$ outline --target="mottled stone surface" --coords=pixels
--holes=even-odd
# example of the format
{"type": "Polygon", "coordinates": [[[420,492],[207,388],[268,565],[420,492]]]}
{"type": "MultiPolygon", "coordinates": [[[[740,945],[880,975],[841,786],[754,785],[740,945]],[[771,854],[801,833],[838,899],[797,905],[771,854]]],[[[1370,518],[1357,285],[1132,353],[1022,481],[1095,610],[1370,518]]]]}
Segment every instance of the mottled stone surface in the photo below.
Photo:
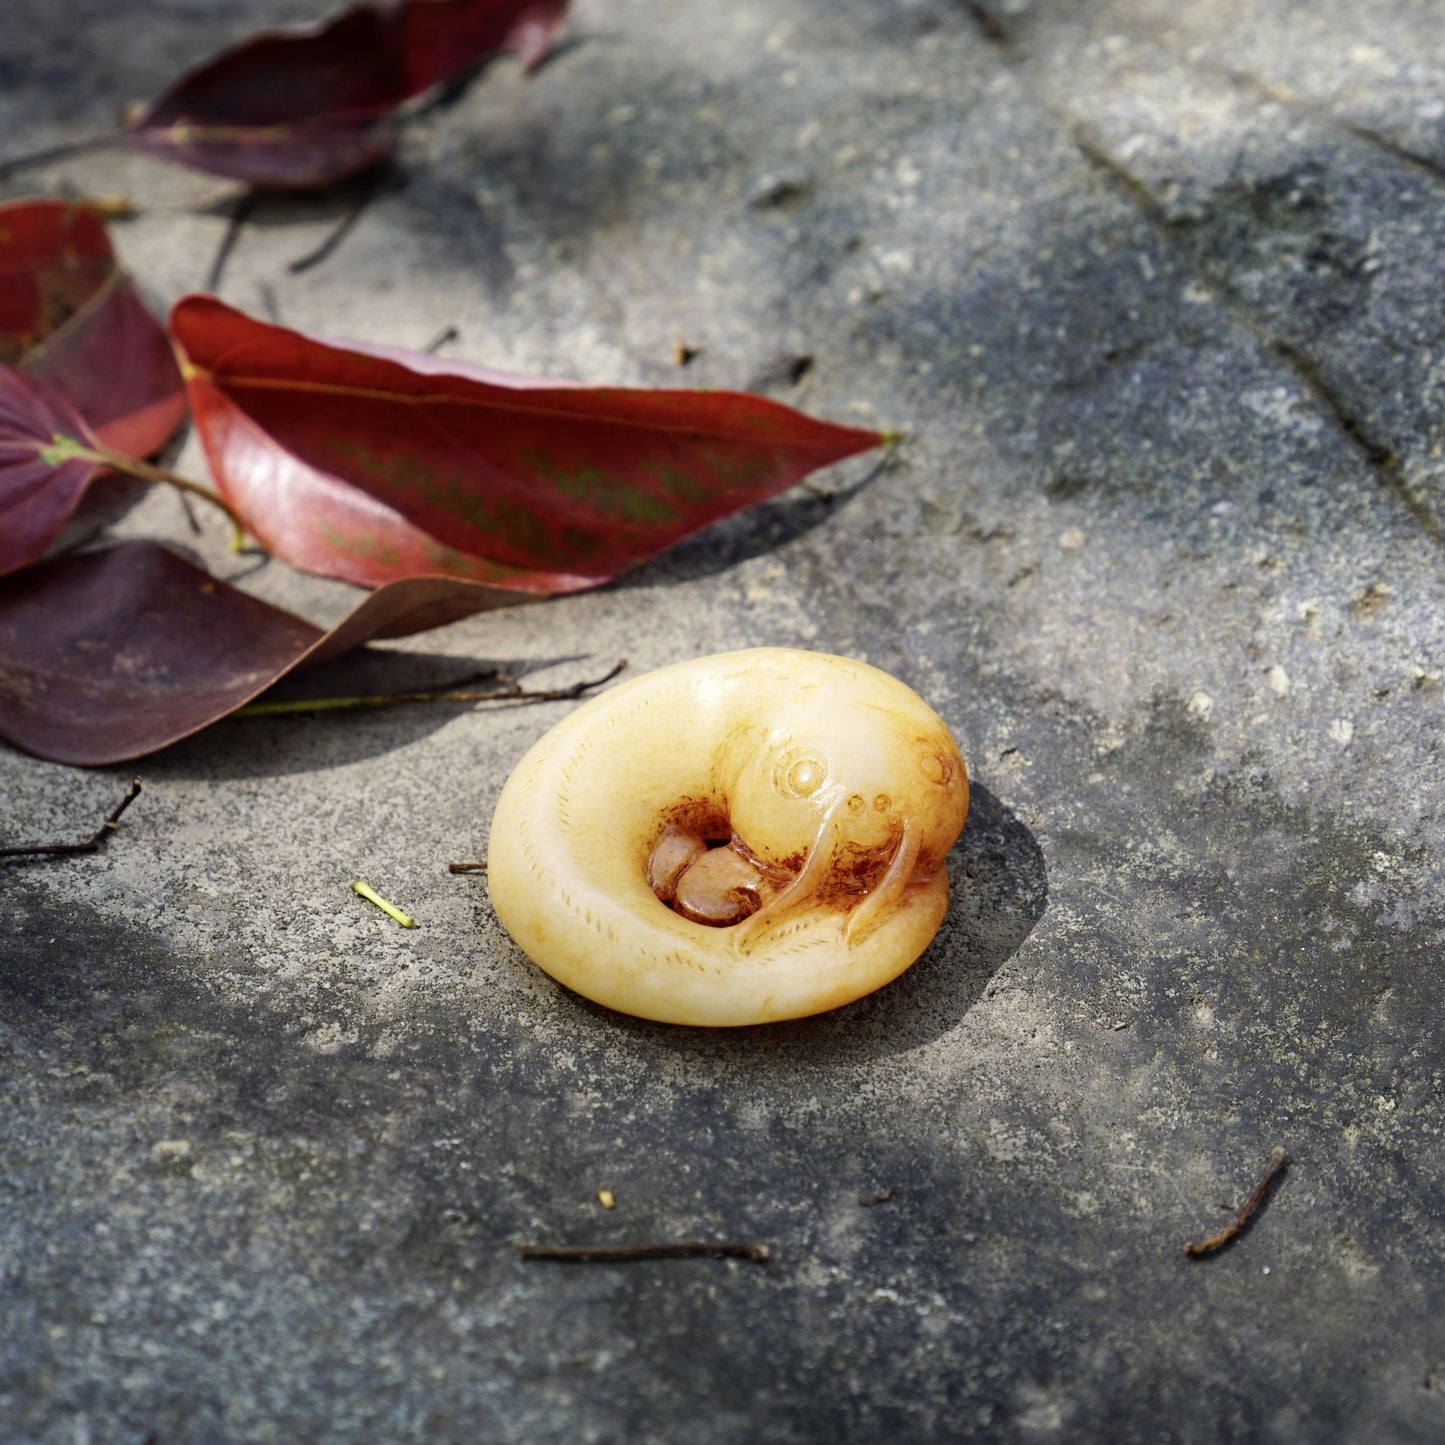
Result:
{"type": "MultiPolygon", "coordinates": [[[[1441,729],[1445,716],[1445,31],[1434,3],[866,3],[862,0],[578,0],[567,48],[530,80],[508,64],[412,123],[380,194],[325,264],[290,272],[351,204],[347,197],[262,202],[229,258],[222,295],[303,328],[416,347],[454,324],[456,356],[597,381],[756,387],[821,415],[907,430],[900,455],[827,474],[832,502],[801,492],[710,531],[607,591],[481,618],[341,663],[307,685],[325,692],[416,685],[499,660],[560,683],[626,655],[637,669],[736,645],[804,645],[862,656],[914,684],[955,728],[978,782],[947,923],[928,955],[890,990],[819,1020],[721,1036],[618,1019],[552,986],[499,932],[482,882],[444,869],[485,849],[489,810],[513,762],[567,704],[225,723],[138,766],[146,788],[104,853],[0,871],[0,1439],[28,1442],[436,1441],[1438,1440],[1445,1431],[1445,1186],[1441,729]],[[513,1241],[596,1243],[704,1236],[769,1243],[774,1263],[681,1261],[580,1268],[518,1261],[513,1241]],[[1294,1161],[1253,1231],[1209,1261],[1182,1254],[1244,1198],[1277,1145],[1294,1161]],[[347,890],[361,875],[420,920],[403,932],[347,890]]],[[[316,13],[298,0],[11,0],[0,42],[0,133],[6,155],[89,133],[190,62],[267,21],[316,13]]],[[[140,212],[114,232],[128,266],[159,302],[204,284],[237,191],[139,157],[90,156],[11,178],[0,195],[127,192],[140,212]]],[[[78,772],[0,749],[0,845],[87,833],[136,769],[78,772]]],[[[227,555],[219,527],[192,539],[173,497],[151,495],[118,528],[199,549],[214,570],[324,621],[348,605],[345,589],[227,555]]]]}

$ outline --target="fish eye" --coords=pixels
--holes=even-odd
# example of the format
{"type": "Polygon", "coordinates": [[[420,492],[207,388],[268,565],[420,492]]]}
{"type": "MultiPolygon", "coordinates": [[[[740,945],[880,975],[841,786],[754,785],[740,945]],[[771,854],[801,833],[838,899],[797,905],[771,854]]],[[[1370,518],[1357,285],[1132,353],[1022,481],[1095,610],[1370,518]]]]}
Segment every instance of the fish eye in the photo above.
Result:
{"type": "Polygon", "coordinates": [[[936,784],[945,784],[951,780],[953,768],[949,759],[939,752],[931,751],[924,754],[920,759],[920,768],[927,780],[936,784]]]}
{"type": "Polygon", "coordinates": [[[780,761],[774,775],[774,783],[777,791],[787,797],[802,798],[816,793],[826,780],[826,765],[822,759],[812,754],[788,754],[780,761]]]}

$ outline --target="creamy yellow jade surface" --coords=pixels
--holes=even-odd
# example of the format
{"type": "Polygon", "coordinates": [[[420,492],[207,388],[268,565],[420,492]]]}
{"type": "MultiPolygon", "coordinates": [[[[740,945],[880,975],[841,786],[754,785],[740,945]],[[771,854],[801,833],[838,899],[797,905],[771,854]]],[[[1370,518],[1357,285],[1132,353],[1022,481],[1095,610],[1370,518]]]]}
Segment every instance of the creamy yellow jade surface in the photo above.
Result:
{"type": "Polygon", "coordinates": [[[886,984],[919,957],[942,921],[949,891],[944,859],[966,820],[967,768],[945,724],[910,688],[871,666],[822,653],[764,648],[703,657],[646,674],[587,702],[544,736],[524,757],[502,791],[492,823],[487,865],[492,901],[503,924],[528,955],[554,978],[596,1002],[644,1018],[692,1025],[744,1025],[806,1016],[842,1005],[886,984]]]}

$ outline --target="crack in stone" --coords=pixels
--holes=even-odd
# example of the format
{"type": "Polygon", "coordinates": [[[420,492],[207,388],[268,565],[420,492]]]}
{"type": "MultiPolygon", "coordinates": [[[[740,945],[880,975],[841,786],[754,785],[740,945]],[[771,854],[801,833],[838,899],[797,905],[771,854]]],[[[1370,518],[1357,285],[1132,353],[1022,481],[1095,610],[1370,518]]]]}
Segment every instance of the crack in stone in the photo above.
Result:
{"type": "Polygon", "coordinates": [[[1359,417],[1327,382],[1313,358],[1263,325],[1253,312],[1231,299],[1178,245],[1166,215],[1146,185],[1093,138],[1080,123],[1061,116],[1064,128],[1083,157],[1126,197],[1165,240],[1209,298],[1249,331],[1259,349],[1280,359],[1366,462],[1384,490],[1398,502],[1433,543],[1445,550],[1445,528],[1413,491],[1397,453],[1373,437],[1359,417]]]}
{"type": "Polygon", "coordinates": [[[1357,415],[1342,400],[1323,377],[1315,361],[1290,342],[1279,337],[1268,337],[1268,345],[1285,362],[1318,403],[1329,411],[1342,432],[1353,442],[1379,476],[1384,486],[1407,511],[1432,541],[1445,549],[1445,530],[1411,489],[1403,466],[1396,452],[1372,437],[1357,415]]]}
{"type": "Polygon", "coordinates": [[[1438,181],[1445,182],[1445,165],[1430,156],[1404,146],[1371,127],[1349,120],[1314,101],[1250,73],[1222,63],[1205,59],[1176,56],[1183,64],[1194,65],[1222,76],[1236,86],[1259,98],[1295,111],[1384,152],[1409,167],[1423,171],[1438,181]]]}

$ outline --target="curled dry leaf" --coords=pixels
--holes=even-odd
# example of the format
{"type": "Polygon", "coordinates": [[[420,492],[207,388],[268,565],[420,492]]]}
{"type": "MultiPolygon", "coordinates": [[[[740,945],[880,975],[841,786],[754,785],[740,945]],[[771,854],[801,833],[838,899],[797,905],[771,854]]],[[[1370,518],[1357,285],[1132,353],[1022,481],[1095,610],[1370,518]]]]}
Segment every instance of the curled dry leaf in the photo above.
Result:
{"type": "Polygon", "coordinates": [[[324,660],[371,639],[408,633],[516,601],[515,595],[448,579],[422,578],[399,582],[374,592],[328,632],[230,586],[155,543],[129,540],[107,549],[63,556],[0,580],[0,736],[42,758],[78,765],[102,765],[133,759],[186,737],[240,707],[295,668],[324,660]]]}
{"type": "Polygon", "coordinates": [[[382,0],[356,5],[322,22],[257,35],[188,71],[162,95],[126,118],[127,139],[135,148],[209,172],[258,185],[289,189],[321,189],[388,156],[393,145],[392,114],[406,100],[457,76],[491,55],[512,50],[532,64],[544,54],[565,10],[566,0],[382,0]]]}
{"type": "Polygon", "coordinates": [[[186,413],[184,391],[167,336],[119,265],[102,222],[90,209],[60,201],[30,200],[0,205],[0,361],[57,390],[78,410],[102,444],[137,458],[152,454],[170,438],[186,413]]]}
{"type": "Polygon", "coordinates": [[[603,582],[709,523],[779,493],[815,469],[880,444],[879,433],[817,421],[781,404],[748,394],[587,386],[512,375],[420,354],[328,342],[250,318],[207,295],[179,301],[169,324],[183,363],[193,414],[218,489],[270,553],[302,569],[372,586],[419,574],[450,576],[536,595],[570,591],[603,582]]]}

